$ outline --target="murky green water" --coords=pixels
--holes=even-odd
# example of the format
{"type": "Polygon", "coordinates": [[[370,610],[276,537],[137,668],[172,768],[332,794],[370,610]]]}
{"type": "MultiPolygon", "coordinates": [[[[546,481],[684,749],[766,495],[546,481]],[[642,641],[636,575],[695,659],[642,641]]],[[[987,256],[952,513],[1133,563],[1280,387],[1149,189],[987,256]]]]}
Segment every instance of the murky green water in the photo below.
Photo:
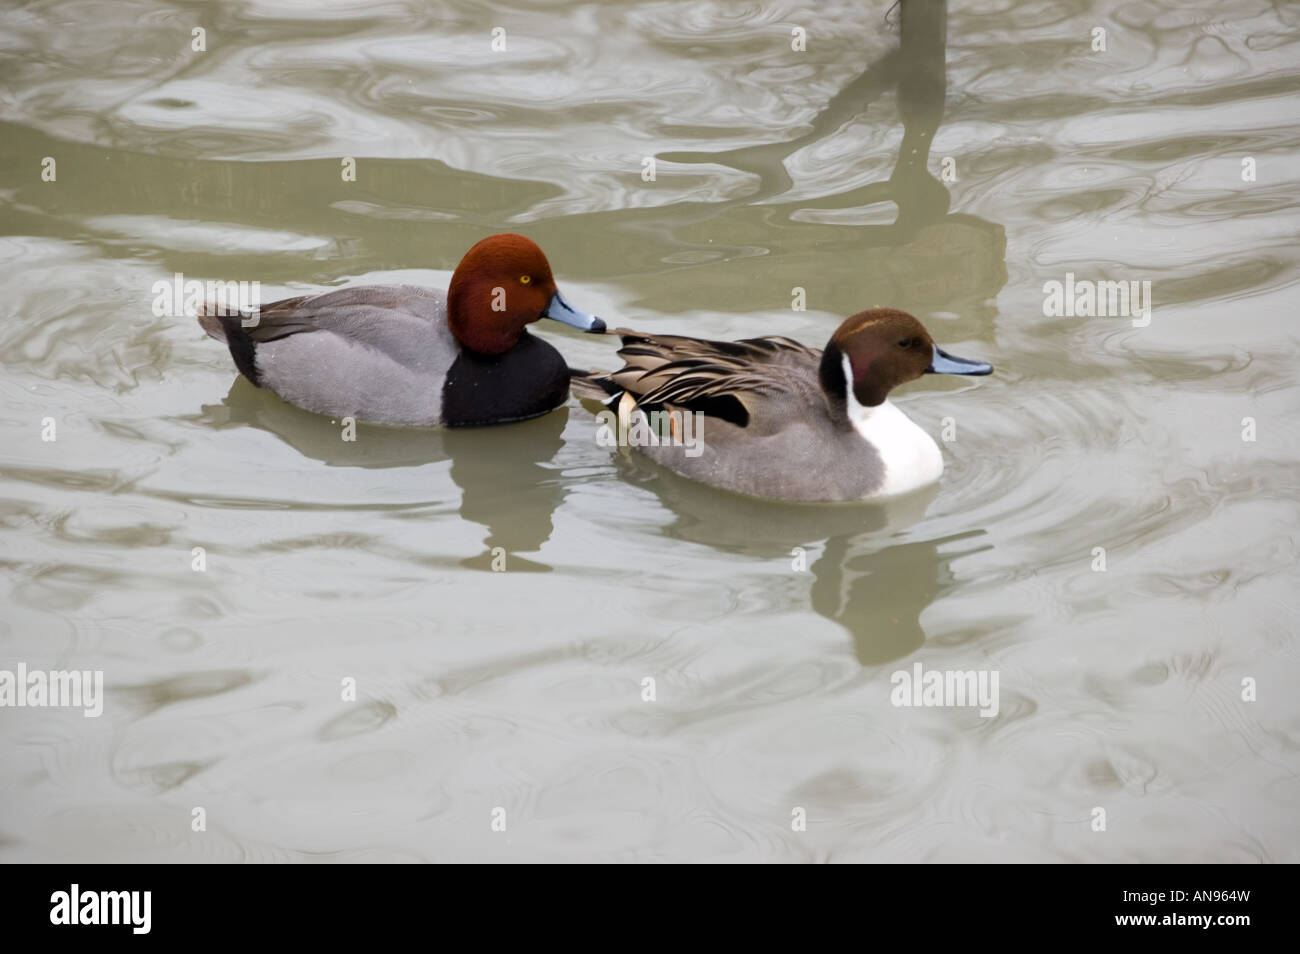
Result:
{"type": "MultiPolygon", "coordinates": [[[[1298,361],[1300,8],[1258,2],[963,3],[889,4],[253,2],[200,5],[109,0],[28,3],[0,11],[0,567],[0,667],[104,670],[104,714],[0,707],[0,860],[1300,860],[1296,533],[1300,468],[1298,361]],[[786,509],[705,491],[597,446],[593,417],[578,405],[521,426],[452,433],[341,429],[236,379],[229,356],[186,318],[154,317],[152,283],[171,276],[261,282],[263,300],[349,281],[445,283],[460,254],[482,235],[520,230],[542,243],[569,298],[625,326],[719,338],[781,333],[820,346],[844,315],[881,303],[911,310],[958,353],[992,361],[994,377],[910,384],[896,401],[933,434],[951,424],[942,486],[889,507],[786,509]],[[892,673],[923,669],[997,671],[1000,711],[891,705],[892,673]],[[1075,280],[1151,282],[1152,318],[1044,316],[1044,283],[1075,280]]],[[[609,366],[612,345],[552,326],[541,331],[577,366],[609,366]]]]}

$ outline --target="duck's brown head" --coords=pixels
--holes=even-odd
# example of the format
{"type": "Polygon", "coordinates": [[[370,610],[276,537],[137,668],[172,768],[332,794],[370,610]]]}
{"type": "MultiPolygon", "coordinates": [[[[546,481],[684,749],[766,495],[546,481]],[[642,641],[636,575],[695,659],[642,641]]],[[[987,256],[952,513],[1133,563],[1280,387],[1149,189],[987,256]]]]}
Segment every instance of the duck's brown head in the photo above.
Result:
{"type": "Polygon", "coordinates": [[[856,314],[846,319],[833,334],[824,351],[820,373],[822,386],[833,400],[845,401],[849,392],[861,406],[870,408],[882,404],[892,389],[928,373],[987,375],[993,370],[990,364],[951,355],[939,348],[919,320],[906,312],[890,308],[874,308],[856,314]]]}
{"type": "Polygon", "coordinates": [[[452,276],[447,298],[448,324],[454,336],[466,347],[481,354],[496,355],[510,350],[523,335],[527,324],[548,317],[587,331],[603,333],[606,324],[600,319],[571,307],[559,293],[546,256],[535,242],[522,235],[505,233],[491,236],[475,244],[463,257],[452,276]]]}

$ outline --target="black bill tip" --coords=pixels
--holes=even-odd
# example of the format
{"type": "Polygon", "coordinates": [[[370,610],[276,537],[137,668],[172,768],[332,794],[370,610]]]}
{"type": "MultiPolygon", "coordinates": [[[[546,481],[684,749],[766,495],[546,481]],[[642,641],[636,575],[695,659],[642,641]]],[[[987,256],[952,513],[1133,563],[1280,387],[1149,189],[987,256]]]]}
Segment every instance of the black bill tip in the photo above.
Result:
{"type": "Polygon", "coordinates": [[[541,316],[564,323],[583,331],[594,333],[603,333],[606,327],[603,320],[573,307],[556,291],[552,296],[541,316]]]}

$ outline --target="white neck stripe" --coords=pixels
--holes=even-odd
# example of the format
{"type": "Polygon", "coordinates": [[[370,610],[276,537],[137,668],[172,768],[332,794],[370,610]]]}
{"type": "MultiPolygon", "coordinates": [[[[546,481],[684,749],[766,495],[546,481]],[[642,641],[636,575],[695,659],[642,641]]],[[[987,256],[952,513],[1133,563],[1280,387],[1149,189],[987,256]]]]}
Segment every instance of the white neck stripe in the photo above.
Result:
{"type": "Polygon", "coordinates": [[[929,435],[887,399],[874,408],[863,405],[853,392],[852,366],[848,356],[843,355],[843,365],[846,382],[846,409],[849,420],[859,435],[876,450],[884,466],[884,481],[873,496],[888,496],[906,493],[938,480],[943,470],[943,457],[937,445],[929,435]]]}
{"type": "Polygon", "coordinates": [[[865,406],[858,401],[854,392],[854,380],[852,364],[848,354],[842,354],[842,365],[845,381],[846,410],[849,421],[856,425],[869,419],[876,408],[865,406]]]}

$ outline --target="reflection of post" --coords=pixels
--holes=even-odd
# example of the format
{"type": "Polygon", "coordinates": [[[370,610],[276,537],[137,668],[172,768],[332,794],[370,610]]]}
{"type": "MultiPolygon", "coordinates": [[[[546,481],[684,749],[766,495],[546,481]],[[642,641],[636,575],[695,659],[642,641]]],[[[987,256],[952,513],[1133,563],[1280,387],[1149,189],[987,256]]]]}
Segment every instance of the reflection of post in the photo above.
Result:
{"type": "MultiPolygon", "coordinates": [[[[861,301],[889,301],[919,313],[929,310],[958,311],[995,297],[1005,282],[1005,237],[1001,226],[969,213],[952,213],[951,180],[942,175],[944,157],[930,155],[946,106],[947,0],[900,0],[897,26],[899,43],[882,52],[836,93],[794,139],[714,152],[696,151],[662,152],[656,158],[677,163],[720,163],[756,176],[755,190],[705,202],[692,199],[641,209],[623,209],[564,218],[564,229],[618,243],[620,232],[674,238],[668,245],[677,253],[684,245],[723,255],[726,249],[772,248],[774,220],[791,227],[774,249],[782,253],[747,266],[752,280],[783,288],[806,285],[810,271],[824,267],[827,249],[860,250],[852,293],[834,290],[819,295],[819,306],[847,314],[858,309],[861,301]],[[792,155],[841,137],[846,141],[821,151],[850,169],[860,160],[849,142],[865,134],[854,125],[885,122],[886,111],[874,105],[893,90],[902,130],[897,155],[885,156],[878,145],[866,146],[873,161],[895,160],[888,178],[865,182],[818,162],[810,182],[794,183],[800,163],[789,161],[792,155]],[[607,216],[618,220],[615,230],[583,219],[607,216]],[[823,177],[834,186],[820,190],[815,185],[823,177]]],[[[733,291],[701,289],[698,306],[734,309],[733,291]]],[[[869,15],[862,29],[871,34],[884,28],[878,14],[869,15]]]]}
{"type": "Polygon", "coordinates": [[[928,166],[931,146],[944,112],[946,84],[946,0],[903,0],[901,23],[901,60],[899,65],[898,108],[904,131],[898,160],[890,180],[900,195],[907,194],[908,202],[899,201],[898,227],[908,229],[942,218],[948,211],[950,199],[947,189],[930,173],[928,166]]]}
{"type": "Polygon", "coordinates": [[[873,102],[892,85],[896,85],[900,118],[904,128],[899,157],[891,179],[832,196],[804,197],[788,205],[798,208],[843,208],[847,205],[892,200],[900,207],[896,225],[871,227],[891,231],[906,220],[916,226],[939,219],[948,211],[949,195],[927,169],[930,146],[944,112],[946,85],[946,0],[901,0],[900,47],[885,54],[831,98],[811,122],[808,132],[791,140],[714,153],[698,152],[667,152],[660,157],[675,162],[720,162],[758,176],[761,184],[755,193],[713,204],[712,208],[750,205],[757,200],[773,198],[790,189],[793,183],[784,162],[798,150],[833,136],[847,124],[862,116],[873,102]]]}

